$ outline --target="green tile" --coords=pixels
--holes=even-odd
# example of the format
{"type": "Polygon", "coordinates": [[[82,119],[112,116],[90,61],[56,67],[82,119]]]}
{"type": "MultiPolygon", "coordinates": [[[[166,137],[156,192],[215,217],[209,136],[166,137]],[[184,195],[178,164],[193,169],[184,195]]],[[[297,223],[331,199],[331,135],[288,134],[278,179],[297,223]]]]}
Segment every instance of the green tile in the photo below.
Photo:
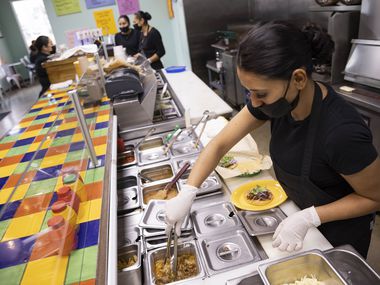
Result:
{"type": "Polygon", "coordinates": [[[73,151],[68,153],[66,157],[65,162],[68,162],[80,160],[86,158],[88,158],[87,152],[84,148],[83,150],[73,151]]]}
{"type": "Polygon", "coordinates": [[[92,117],[94,118],[90,118],[86,119],[86,123],[88,124],[92,123],[96,123],[96,117],[92,117]]]}
{"type": "Polygon", "coordinates": [[[21,280],[26,266],[26,262],[25,264],[22,264],[5,268],[1,269],[0,270],[0,284],[15,285],[21,284],[21,280]]]}
{"type": "Polygon", "coordinates": [[[19,174],[23,173],[26,169],[29,162],[21,162],[23,163],[19,163],[13,173],[14,174],[19,174]]]}
{"type": "Polygon", "coordinates": [[[94,131],[93,136],[93,137],[106,136],[108,133],[108,128],[101,128],[103,129],[98,129],[94,131]]]}
{"type": "Polygon", "coordinates": [[[105,180],[104,179],[104,167],[98,167],[100,168],[91,169],[87,170],[86,173],[85,180],[85,184],[92,183],[99,181],[105,180]]]}
{"type": "Polygon", "coordinates": [[[101,110],[108,110],[110,107],[110,105],[102,105],[104,106],[100,106],[98,110],[100,111],[101,110]]]}
{"type": "Polygon", "coordinates": [[[97,259],[98,251],[98,246],[96,245],[94,246],[88,247],[84,249],[84,255],[83,264],[82,268],[81,281],[87,280],[92,278],[96,278],[97,259]]]}
{"type": "MultiPolygon", "coordinates": [[[[10,223],[11,219],[6,220],[0,221],[0,242],[5,232],[8,227],[9,223],[10,223]]],[[[1,277],[0,279],[1,281],[1,277]]]]}
{"type": "Polygon", "coordinates": [[[81,273],[82,266],[84,257],[84,249],[78,249],[80,250],[75,250],[71,252],[68,263],[66,275],[65,284],[71,284],[80,281],[81,273]]]}
{"type": "Polygon", "coordinates": [[[37,116],[38,112],[31,112],[33,113],[29,113],[25,114],[23,118],[27,118],[37,116]]]}
{"type": "Polygon", "coordinates": [[[51,147],[59,146],[63,145],[68,144],[71,142],[72,138],[72,136],[67,136],[63,137],[54,139],[50,146],[51,147]]]}
{"type": "Polygon", "coordinates": [[[50,178],[52,179],[47,179],[39,181],[36,181],[32,182],[28,189],[28,190],[25,197],[28,197],[40,194],[43,194],[53,192],[57,183],[58,178],[50,178]]]}
{"type": "Polygon", "coordinates": [[[6,157],[14,156],[16,155],[25,154],[28,150],[30,146],[31,145],[26,145],[24,146],[14,147],[9,150],[6,155],[6,157]]]}
{"type": "Polygon", "coordinates": [[[4,143],[17,141],[19,136],[20,136],[20,134],[16,134],[16,135],[7,136],[5,137],[1,140],[1,144],[4,143]]]}
{"type": "Polygon", "coordinates": [[[39,133],[39,135],[47,134],[49,130],[49,128],[43,128],[39,133]]]}
{"type": "Polygon", "coordinates": [[[29,171],[34,170],[39,170],[39,167],[42,161],[42,159],[35,159],[37,160],[33,160],[30,167],[29,171]]]}
{"type": "Polygon", "coordinates": [[[43,119],[34,120],[31,124],[31,126],[34,125],[43,124],[47,122],[48,120],[48,118],[41,118],[43,119]]]}
{"type": "Polygon", "coordinates": [[[48,228],[47,222],[53,215],[52,211],[50,210],[49,209],[46,213],[45,217],[40,230],[41,231],[47,228],[48,228]]]}

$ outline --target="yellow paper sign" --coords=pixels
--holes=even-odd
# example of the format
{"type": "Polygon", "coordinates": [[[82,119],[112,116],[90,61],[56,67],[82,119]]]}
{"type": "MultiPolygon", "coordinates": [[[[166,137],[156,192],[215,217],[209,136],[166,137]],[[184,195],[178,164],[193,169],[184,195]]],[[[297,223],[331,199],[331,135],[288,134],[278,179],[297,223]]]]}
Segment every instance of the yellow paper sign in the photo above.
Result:
{"type": "Polygon", "coordinates": [[[117,33],[117,29],[114,17],[113,10],[111,9],[104,9],[106,10],[101,10],[93,12],[96,24],[97,27],[102,29],[103,36],[104,35],[114,34],[117,33]]]}
{"type": "Polygon", "coordinates": [[[80,13],[81,11],[79,0],[53,0],[53,2],[57,16],[60,16],[75,13],[80,13]]]}

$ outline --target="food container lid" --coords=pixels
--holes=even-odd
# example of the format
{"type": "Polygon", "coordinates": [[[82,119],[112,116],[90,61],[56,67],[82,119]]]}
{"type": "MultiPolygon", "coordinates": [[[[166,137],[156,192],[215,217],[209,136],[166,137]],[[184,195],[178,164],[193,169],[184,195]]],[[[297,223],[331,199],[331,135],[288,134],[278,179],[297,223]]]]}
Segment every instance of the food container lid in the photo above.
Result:
{"type": "Polygon", "coordinates": [[[69,195],[71,191],[71,187],[70,187],[66,185],[61,187],[57,190],[57,195],[60,197],[64,196],[69,195]]]}
{"type": "Polygon", "coordinates": [[[64,225],[65,221],[63,217],[61,216],[54,216],[50,218],[47,223],[48,226],[54,228],[52,229],[56,229],[64,225]]]}

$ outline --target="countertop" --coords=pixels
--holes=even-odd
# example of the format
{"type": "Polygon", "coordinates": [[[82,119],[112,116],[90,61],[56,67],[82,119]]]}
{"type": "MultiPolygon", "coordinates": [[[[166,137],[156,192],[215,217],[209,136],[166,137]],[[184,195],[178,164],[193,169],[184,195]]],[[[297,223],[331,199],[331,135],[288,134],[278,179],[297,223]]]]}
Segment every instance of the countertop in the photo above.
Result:
{"type": "Polygon", "coordinates": [[[178,73],[167,73],[164,69],[163,72],[173,90],[185,109],[189,109],[191,121],[192,124],[196,123],[202,116],[204,111],[207,110],[215,112],[215,114],[229,117],[232,113],[233,109],[226,103],[212,90],[197,76],[193,72],[188,70],[178,73]]]}

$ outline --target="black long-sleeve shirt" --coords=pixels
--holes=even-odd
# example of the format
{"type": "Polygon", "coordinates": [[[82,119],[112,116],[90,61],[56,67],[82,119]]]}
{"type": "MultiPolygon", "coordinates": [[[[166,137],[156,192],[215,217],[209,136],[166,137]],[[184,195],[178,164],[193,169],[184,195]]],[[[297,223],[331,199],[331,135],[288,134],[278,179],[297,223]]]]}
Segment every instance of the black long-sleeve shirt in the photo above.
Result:
{"type": "MultiPolygon", "coordinates": [[[[160,58],[165,55],[165,49],[162,40],[162,38],[159,31],[153,27],[150,30],[145,37],[143,33],[141,33],[140,42],[140,52],[143,52],[147,58],[150,58],[152,55],[157,54],[159,58],[160,58]]],[[[152,63],[151,64],[152,68],[156,70],[161,69],[164,67],[161,61],[162,60],[159,60],[152,63]]]]}
{"type": "Polygon", "coordinates": [[[123,34],[120,32],[115,35],[115,43],[116,45],[120,45],[126,48],[126,51],[128,55],[135,55],[139,50],[140,33],[141,32],[134,29],[131,29],[129,34],[123,34]]]}
{"type": "Polygon", "coordinates": [[[50,86],[50,82],[45,68],[42,67],[42,63],[48,60],[48,55],[43,53],[39,52],[36,57],[35,60],[35,67],[36,73],[43,88],[47,88],[50,86]]]}

